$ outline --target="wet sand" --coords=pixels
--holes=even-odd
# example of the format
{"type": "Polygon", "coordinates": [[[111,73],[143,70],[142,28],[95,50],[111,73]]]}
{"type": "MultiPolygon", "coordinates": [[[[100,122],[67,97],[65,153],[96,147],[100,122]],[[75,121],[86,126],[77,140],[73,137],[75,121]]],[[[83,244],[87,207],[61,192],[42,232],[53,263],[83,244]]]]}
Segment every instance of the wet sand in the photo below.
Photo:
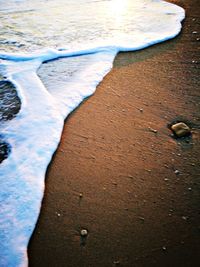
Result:
{"type": "Polygon", "coordinates": [[[102,267],[119,266],[134,267],[169,266],[192,267],[200,266],[200,144],[200,102],[199,55],[200,19],[199,4],[198,0],[174,1],[186,9],[187,15],[182,34],[175,39],[138,52],[121,54],[116,58],[113,70],[109,73],[98,87],[95,95],[84,102],[66,121],[60,145],[48,169],[46,180],[46,189],[39,220],[29,246],[30,267],[102,267]],[[192,129],[192,137],[185,139],[174,139],[167,125],[175,120],[184,120],[192,129]],[[88,236],[84,240],[80,238],[80,229],[88,229],[88,236]]]}

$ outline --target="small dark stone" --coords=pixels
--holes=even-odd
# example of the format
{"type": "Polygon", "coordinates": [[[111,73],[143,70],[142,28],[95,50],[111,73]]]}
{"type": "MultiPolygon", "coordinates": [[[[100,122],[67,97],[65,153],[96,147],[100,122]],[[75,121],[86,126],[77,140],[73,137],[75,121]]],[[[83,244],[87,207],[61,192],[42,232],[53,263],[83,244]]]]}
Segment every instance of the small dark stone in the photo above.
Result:
{"type": "Polygon", "coordinates": [[[6,80],[2,80],[1,81],[2,77],[0,77],[0,120],[4,121],[13,119],[19,111],[21,106],[21,102],[19,96],[18,98],[17,92],[13,84],[10,82],[6,80]]]}
{"type": "Polygon", "coordinates": [[[11,151],[10,145],[5,142],[0,140],[0,163],[7,158],[8,158],[8,156],[11,151]]]}

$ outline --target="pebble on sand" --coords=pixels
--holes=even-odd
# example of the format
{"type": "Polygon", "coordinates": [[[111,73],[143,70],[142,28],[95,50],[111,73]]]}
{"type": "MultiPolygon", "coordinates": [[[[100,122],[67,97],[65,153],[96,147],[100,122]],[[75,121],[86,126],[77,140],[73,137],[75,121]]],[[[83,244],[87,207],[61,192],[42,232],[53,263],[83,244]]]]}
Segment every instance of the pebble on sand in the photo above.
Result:
{"type": "Polygon", "coordinates": [[[155,133],[155,135],[158,131],[157,130],[150,127],[148,127],[149,131],[155,133]]]}
{"type": "Polygon", "coordinates": [[[175,170],[174,172],[177,176],[178,174],[179,176],[180,172],[179,170],[175,170]]]}
{"type": "Polygon", "coordinates": [[[189,126],[182,122],[178,122],[180,123],[173,124],[171,127],[171,129],[176,136],[178,137],[182,137],[187,136],[191,134],[191,128],[190,130],[189,126]]]}
{"type": "Polygon", "coordinates": [[[86,229],[82,229],[80,233],[80,234],[82,237],[86,237],[88,235],[88,231],[86,229]]]}

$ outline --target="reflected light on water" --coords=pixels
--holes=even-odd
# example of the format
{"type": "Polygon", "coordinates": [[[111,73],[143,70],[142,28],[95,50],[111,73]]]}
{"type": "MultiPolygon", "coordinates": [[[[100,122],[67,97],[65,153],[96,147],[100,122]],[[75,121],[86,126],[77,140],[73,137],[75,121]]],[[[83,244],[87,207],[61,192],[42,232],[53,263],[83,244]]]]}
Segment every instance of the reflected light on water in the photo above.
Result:
{"type": "Polygon", "coordinates": [[[128,6],[128,1],[126,0],[122,1],[124,0],[114,0],[110,2],[110,4],[112,12],[114,12],[116,15],[119,14],[123,13],[125,10],[126,12],[126,10],[128,6]]]}
{"type": "Polygon", "coordinates": [[[128,11],[128,5],[129,7],[128,2],[130,1],[126,0],[114,0],[110,2],[110,11],[109,9],[110,14],[114,17],[115,25],[116,26],[120,26],[120,25],[123,21],[125,16],[128,11]]]}

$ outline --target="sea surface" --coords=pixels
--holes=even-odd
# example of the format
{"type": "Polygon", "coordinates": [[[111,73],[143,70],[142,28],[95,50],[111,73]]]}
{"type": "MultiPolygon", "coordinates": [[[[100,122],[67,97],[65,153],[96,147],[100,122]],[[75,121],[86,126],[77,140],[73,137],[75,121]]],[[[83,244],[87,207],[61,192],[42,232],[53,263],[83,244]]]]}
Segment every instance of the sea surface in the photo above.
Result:
{"type": "Polygon", "coordinates": [[[28,243],[38,218],[45,187],[44,182],[47,167],[60,141],[64,122],[68,115],[86,98],[94,94],[97,86],[112,67],[113,61],[119,51],[134,51],[175,37],[181,30],[181,22],[185,16],[185,12],[181,7],[159,0],[37,0],[0,0],[0,145],[1,153],[5,155],[0,164],[0,267],[28,266],[27,249],[28,243]]]}

